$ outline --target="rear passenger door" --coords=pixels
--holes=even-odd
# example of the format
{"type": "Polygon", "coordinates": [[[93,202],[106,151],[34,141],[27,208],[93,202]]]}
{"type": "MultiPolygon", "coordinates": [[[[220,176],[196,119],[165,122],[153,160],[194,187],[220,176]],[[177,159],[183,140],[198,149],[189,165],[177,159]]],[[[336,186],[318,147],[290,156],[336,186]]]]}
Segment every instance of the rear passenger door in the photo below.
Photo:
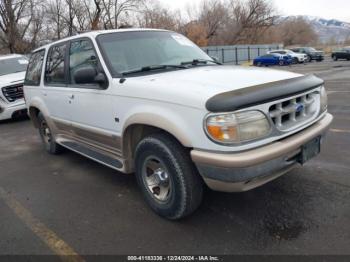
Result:
{"type": "Polygon", "coordinates": [[[96,83],[77,84],[74,79],[74,75],[77,70],[87,67],[96,69],[96,71],[105,75],[96,51],[91,39],[87,38],[82,38],[70,41],[69,52],[69,87],[73,96],[71,107],[72,130],[75,137],[80,140],[92,145],[99,146],[103,148],[109,147],[115,149],[120,147],[118,138],[114,132],[116,129],[116,124],[112,109],[112,99],[109,93],[108,85],[102,86],[96,83]]]}
{"type": "Polygon", "coordinates": [[[71,130],[70,126],[71,114],[71,98],[72,94],[67,87],[68,76],[67,73],[68,66],[67,61],[67,54],[68,42],[62,42],[64,43],[59,43],[50,47],[46,60],[44,80],[44,85],[42,91],[44,100],[46,105],[49,112],[50,117],[54,122],[58,129],[58,133],[65,133],[70,134],[71,130]]]}

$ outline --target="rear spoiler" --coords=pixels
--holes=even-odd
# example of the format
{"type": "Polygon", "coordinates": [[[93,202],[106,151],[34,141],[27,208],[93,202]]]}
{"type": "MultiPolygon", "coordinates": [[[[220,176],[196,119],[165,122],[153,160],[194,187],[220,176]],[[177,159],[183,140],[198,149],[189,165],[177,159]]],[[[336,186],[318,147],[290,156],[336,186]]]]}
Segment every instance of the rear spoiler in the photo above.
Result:
{"type": "Polygon", "coordinates": [[[211,97],[206,103],[207,110],[211,112],[230,112],[257,105],[281,99],[311,90],[324,84],[323,80],[313,75],[307,75],[299,77],[268,83],[249,87],[222,93],[211,97]]]}

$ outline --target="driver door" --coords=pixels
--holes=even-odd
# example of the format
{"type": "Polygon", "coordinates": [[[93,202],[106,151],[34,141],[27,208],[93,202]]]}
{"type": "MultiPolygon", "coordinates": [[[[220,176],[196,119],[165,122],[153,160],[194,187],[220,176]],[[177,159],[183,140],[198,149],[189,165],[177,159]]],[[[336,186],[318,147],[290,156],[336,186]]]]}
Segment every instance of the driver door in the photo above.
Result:
{"type": "Polygon", "coordinates": [[[112,108],[112,97],[107,86],[102,86],[97,83],[91,83],[77,84],[75,80],[75,76],[79,69],[86,67],[93,68],[98,72],[104,73],[100,63],[92,41],[88,38],[81,38],[70,42],[69,51],[69,86],[72,94],[71,113],[71,119],[73,135],[76,139],[89,145],[105,148],[110,148],[114,150],[119,147],[119,140],[117,134],[115,133],[116,127],[115,117],[112,108]]]}

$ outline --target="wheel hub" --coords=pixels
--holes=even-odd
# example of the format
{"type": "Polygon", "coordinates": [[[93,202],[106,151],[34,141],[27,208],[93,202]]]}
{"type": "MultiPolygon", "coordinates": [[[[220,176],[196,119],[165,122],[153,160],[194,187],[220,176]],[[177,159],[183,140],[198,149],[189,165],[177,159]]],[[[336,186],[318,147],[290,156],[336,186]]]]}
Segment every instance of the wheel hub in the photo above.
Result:
{"type": "Polygon", "coordinates": [[[169,199],[171,188],[170,178],[168,172],[163,164],[158,158],[154,157],[149,157],[151,158],[146,159],[143,170],[143,180],[144,180],[149,192],[153,197],[159,201],[163,202],[169,199]]]}
{"type": "Polygon", "coordinates": [[[44,121],[42,124],[42,135],[45,142],[45,143],[49,144],[51,140],[51,133],[50,129],[44,121]]]}

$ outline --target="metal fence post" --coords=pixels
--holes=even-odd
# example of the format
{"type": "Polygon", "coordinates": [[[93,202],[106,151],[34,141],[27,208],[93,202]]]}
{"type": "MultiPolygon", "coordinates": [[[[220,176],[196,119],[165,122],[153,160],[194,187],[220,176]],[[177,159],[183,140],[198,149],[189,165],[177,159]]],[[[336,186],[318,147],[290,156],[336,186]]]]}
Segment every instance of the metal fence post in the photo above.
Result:
{"type": "Polygon", "coordinates": [[[222,48],[222,63],[225,63],[225,57],[224,52],[225,54],[224,49],[225,48],[222,48]]]}
{"type": "Polygon", "coordinates": [[[235,57],[236,65],[238,65],[238,50],[236,46],[235,48],[235,57]]]}
{"type": "Polygon", "coordinates": [[[251,61],[250,56],[250,46],[248,46],[248,62],[250,62],[251,61]]]}

